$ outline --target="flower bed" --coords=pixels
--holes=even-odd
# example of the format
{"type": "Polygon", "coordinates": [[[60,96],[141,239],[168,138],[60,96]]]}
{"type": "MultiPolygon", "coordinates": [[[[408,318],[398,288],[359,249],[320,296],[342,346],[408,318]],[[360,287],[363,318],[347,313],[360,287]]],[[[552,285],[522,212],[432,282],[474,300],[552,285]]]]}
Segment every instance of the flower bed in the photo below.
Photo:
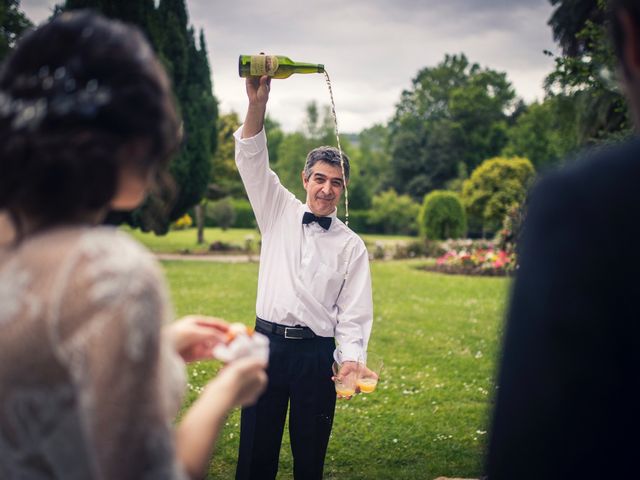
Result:
{"type": "Polygon", "coordinates": [[[489,247],[485,248],[450,250],[436,260],[436,264],[424,268],[434,271],[451,274],[502,276],[511,274],[515,269],[516,263],[515,254],[489,247]]]}

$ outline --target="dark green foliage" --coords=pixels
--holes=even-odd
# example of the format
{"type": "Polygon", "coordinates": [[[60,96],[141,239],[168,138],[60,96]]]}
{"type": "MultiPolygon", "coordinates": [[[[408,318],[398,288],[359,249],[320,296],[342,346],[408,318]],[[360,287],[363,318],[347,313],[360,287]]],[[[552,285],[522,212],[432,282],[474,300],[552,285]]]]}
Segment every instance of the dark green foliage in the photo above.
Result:
{"type": "Polygon", "coordinates": [[[590,21],[599,24],[604,24],[604,13],[603,2],[599,0],[549,0],[552,5],[557,7],[549,20],[549,25],[551,26],[555,40],[559,43],[566,55],[574,57],[582,53],[591,49],[586,39],[579,37],[586,23],[590,21]]]}
{"type": "Polygon", "coordinates": [[[359,234],[368,233],[382,233],[379,225],[372,225],[369,220],[370,214],[370,210],[350,210],[349,215],[349,227],[355,232],[359,234]]]}
{"type": "Polygon", "coordinates": [[[371,199],[375,193],[386,190],[391,187],[391,178],[392,174],[391,163],[391,158],[387,148],[389,132],[387,127],[380,124],[377,124],[360,132],[357,138],[359,148],[356,156],[357,162],[360,168],[358,179],[354,176],[353,181],[360,180],[364,194],[361,202],[354,201],[354,208],[370,208],[371,204],[371,199]],[[361,206],[355,206],[361,204],[361,206]]]}
{"type": "Polygon", "coordinates": [[[403,92],[394,117],[390,124],[390,148],[393,172],[393,185],[398,192],[410,194],[414,199],[421,199],[428,191],[443,187],[458,174],[458,162],[463,162],[470,171],[485,159],[498,154],[506,144],[508,119],[507,112],[513,105],[515,94],[505,74],[470,63],[464,55],[446,55],[443,62],[436,66],[422,69],[413,80],[411,89],[403,92]]]}
{"type": "Polygon", "coordinates": [[[233,203],[230,198],[225,198],[211,203],[206,206],[206,215],[212,219],[216,226],[218,226],[225,230],[235,224],[236,214],[233,203]]]}
{"type": "Polygon", "coordinates": [[[206,197],[211,200],[216,200],[227,196],[231,196],[235,198],[246,197],[246,193],[235,163],[235,141],[233,135],[240,125],[240,120],[235,112],[220,115],[217,120],[217,149],[211,160],[212,165],[211,170],[210,183],[206,197]]]}
{"type": "Polygon", "coordinates": [[[569,153],[577,148],[578,141],[574,118],[575,114],[575,101],[565,96],[558,95],[549,97],[542,103],[533,103],[524,109],[508,132],[508,142],[502,153],[503,156],[510,157],[516,156],[529,158],[538,171],[545,170],[562,161],[569,153]]]}
{"type": "Polygon", "coordinates": [[[248,200],[242,199],[233,199],[232,202],[236,217],[233,226],[235,228],[256,228],[257,224],[256,223],[255,216],[252,208],[248,200]]]}
{"type": "Polygon", "coordinates": [[[183,119],[184,141],[181,150],[175,155],[170,166],[170,172],[175,181],[177,193],[170,211],[161,207],[163,201],[154,193],[138,210],[118,218],[134,226],[147,230],[151,229],[158,233],[166,233],[170,222],[180,217],[193,206],[205,195],[210,178],[211,160],[217,145],[217,103],[212,91],[211,76],[204,37],[201,31],[197,42],[193,29],[188,27],[188,14],[184,0],[161,0],[156,8],[154,0],[66,0],[63,10],[82,8],[91,8],[99,11],[110,17],[138,25],[147,35],[168,72],[176,96],[176,100],[183,119]]]}
{"type": "Polygon", "coordinates": [[[563,54],[555,59],[555,70],[546,78],[546,88],[548,96],[564,96],[571,99],[571,103],[563,102],[569,108],[570,120],[575,127],[577,147],[606,142],[631,134],[631,123],[625,100],[614,78],[617,64],[608,33],[609,27],[606,15],[607,2],[603,0],[549,0],[556,8],[549,22],[556,38],[563,50],[563,54]]]}
{"type": "Polygon", "coordinates": [[[154,45],[156,44],[157,23],[154,0],[119,1],[105,0],[66,0],[62,10],[71,10],[89,8],[100,12],[109,17],[118,19],[138,25],[154,45]]]}
{"type": "Polygon", "coordinates": [[[267,146],[269,155],[270,165],[273,166],[277,164],[278,160],[278,153],[279,147],[285,136],[278,122],[274,120],[267,114],[265,119],[264,126],[267,137],[267,146]]]}
{"type": "Polygon", "coordinates": [[[461,201],[458,195],[454,192],[439,190],[435,190],[426,195],[419,213],[418,222],[421,235],[430,240],[442,240],[460,238],[464,236],[466,232],[466,215],[461,201]]]}
{"type": "Polygon", "coordinates": [[[277,163],[271,166],[280,179],[281,183],[295,195],[300,200],[304,202],[306,198],[306,192],[303,187],[301,175],[304,166],[307,153],[313,148],[313,143],[301,132],[295,132],[285,136],[279,146],[277,155],[278,159],[277,163]]]}
{"type": "Polygon", "coordinates": [[[214,201],[205,201],[203,205],[205,209],[204,227],[218,227],[223,228],[221,221],[227,222],[226,216],[232,215],[233,219],[233,223],[228,227],[247,229],[253,229],[257,228],[257,224],[255,218],[252,208],[248,200],[244,199],[236,199],[229,197],[214,201]],[[231,215],[230,211],[234,212],[231,215]]]}
{"type": "Polygon", "coordinates": [[[373,197],[372,203],[372,207],[369,214],[369,223],[372,227],[381,231],[386,234],[400,234],[411,235],[417,232],[416,220],[419,212],[420,206],[407,195],[398,195],[395,190],[391,189],[373,197]]]}
{"type": "Polygon", "coordinates": [[[189,28],[188,32],[187,67],[188,79],[178,91],[182,112],[186,137],[182,152],[174,160],[172,167],[172,173],[180,187],[180,194],[171,213],[171,219],[178,217],[201,199],[205,192],[210,179],[211,159],[217,145],[216,124],[216,119],[218,115],[216,101],[211,92],[212,88],[204,38],[200,37],[201,48],[197,50],[193,30],[189,28]]]}
{"type": "Polygon", "coordinates": [[[0,0],[0,62],[6,57],[10,50],[14,45],[19,36],[28,28],[33,25],[20,9],[20,4],[19,0],[0,0]]]}

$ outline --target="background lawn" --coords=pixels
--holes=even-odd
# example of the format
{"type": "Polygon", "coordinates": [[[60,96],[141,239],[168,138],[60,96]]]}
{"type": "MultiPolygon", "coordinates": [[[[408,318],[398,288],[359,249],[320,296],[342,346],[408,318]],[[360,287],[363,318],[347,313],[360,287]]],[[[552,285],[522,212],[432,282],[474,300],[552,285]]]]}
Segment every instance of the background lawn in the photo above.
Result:
{"type": "MultiPolygon", "coordinates": [[[[247,237],[252,237],[255,246],[261,237],[257,229],[236,229],[206,228],[204,234],[205,244],[197,245],[197,230],[193,228],[182,230],[174,230],[163,236],[157,236],[153,233],[146,233],[139,230],[135,230],[125,227],[121,228],[127,232],[154,252],[159,253],[208,253],[209,246],[214,240],[234,245],[240,248],[244,248],[247,237]]],[[[396,235],[384,235],[365,234],[361,236],[368,245],[374,245],[377,241],[387,245],[400,242],[408,242],[416,239],[415,237],[396,235]]]]}
{"type": "Polygon", "coordinates": [[[258,241],[260,237],[259,232],[255,229],[231,229],[223,230],[220,228],[206,228],[204,236],[205,244],[197,245],[197,230],[192,228],[183,230],[171,230],[168,235],[157,236],[153,233],[146,233],[136,229],[135,230],[125,227],[121,228],[145,245],[152,251],[158,253],[208,253],[209,246],[212,242],[217,241],[235,245],[239,248],[243,248],[247,237],[252,235],[254,243],[258,241]]]}
{"type": "MultiPolygon", "coordinates": [[[[449,276],[417,270],[420,261],[374,262],[372,266],[374,290],[375,319],[370,349],[383,355],[385,365],[378,390],[370,395],[360,395],[349,402],[339,402],[325,468],[325,479],[432,479],[441,475],[477,478],[481,474],[482,453],[487,437],[487,421],[492,393],[492,381],[508,281],[502,278],[449,276]]],[[[220,316],[230,321],[253,323],[258,264],[229,264],[189,261],[163,262],[168,277],[177,314],[200,313],[220,316]]],[[[239,433],[239,412],[235,411],[230,415],[218,444],[208,478],[231,479],[234,475],[239,433]]],[[[189,367],[189,391],[185,404],[191,403],[203,385],[220,366],[215,362],[202,362],[189,367]]],[[[286,429],[281,454],[280,479],[292,479],[292,464],[288,436],[286,429]]]]}

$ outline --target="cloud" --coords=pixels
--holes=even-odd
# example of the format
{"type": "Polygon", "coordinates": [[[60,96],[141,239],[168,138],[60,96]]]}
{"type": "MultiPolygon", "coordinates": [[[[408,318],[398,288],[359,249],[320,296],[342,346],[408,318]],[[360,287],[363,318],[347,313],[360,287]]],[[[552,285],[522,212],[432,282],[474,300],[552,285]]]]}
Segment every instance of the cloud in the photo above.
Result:
{"type": "MultiPolygon", "coordinates": [[[[506,73],[518,95],[529,101],[542,97],[542,81],[553,68],[553,61],[541,53],[545,49],[554,50],[555,46],[547,22],[553,9],[547,0],[380,0],[269,0],[188,0],[191,24],[205,32],[212,70],[214,89],[222,111],[235,110],[243,117],[246,104],[244,85],[237,72],[237,55],[263,52],[286,55],[295,60],[324,64],[331,77],[341,129],[346,132],[358,131],[376,122],[385,122],[392,116],[402,90],[410,87],[411,81],[420,69],[438,64],[447,53],[465,53],[471,62],[506,73]]],[[[321,75],[306,75],[275,82],[268,111],[288,131],[296,130],[302,122],[306,104],[311,101],[328,105],[329,95],[321,75]]],[[[22,0],[23,7],[30,15],[54,3],[43,0],[22,0]]]]}
{"type": "MultiPolygon", "coordinates": [[[[451,0],[447,2],[418,0],[353,0],[349,2],[330,0],[311,2],[280,0],[268,2],[224,1],[212,6],[205,0],[191,0],[190,5],[193,22],[205,29],[212,59],[215,90],[222,103],[243,113],[245,106],[244,92],[234,86],[239,80],[235,71],[236,56],[241,53],[264,52],[289,55],[294,60],[324,63],[332,78],[340,123],[344,131],[357,131],[368,126],[374,121],[386,121],[391,117],[402,90],[409,87],[412,79],[420,69],[441,62],[446,53],[466,53],[470,60],[500,71],[506,71],[518,94],[529,101],[542,97],[542,81],[554,64],[541,51],[555,48],[547,23],[552,7],[544,0],[451,0]]],[[[305,104],[314,100],[322,104],[328,103],[327,90],[318,79],[292,77],[281,90],[276,83],[269,106],[271,114],[289,130],[297,128],[303,118],[305,104]]]]}

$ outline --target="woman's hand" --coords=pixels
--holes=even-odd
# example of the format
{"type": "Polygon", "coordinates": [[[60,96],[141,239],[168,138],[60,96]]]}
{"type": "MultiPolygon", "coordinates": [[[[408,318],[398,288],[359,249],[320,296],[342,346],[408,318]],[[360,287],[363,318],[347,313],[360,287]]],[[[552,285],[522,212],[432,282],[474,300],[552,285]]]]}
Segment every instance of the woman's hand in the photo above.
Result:
{"type": "Polygon", "coordinates": [[[219,396],[228,395],[227,399],[229,408],[236,406],[247,406],[255,403],[266,387],[267,383],[267,376],[265,370],[266,366],[264,362],[251,358],[243,358],[232,362],[223,367],[216,377],[208,384],[207,388],[211,388],[215,390],[219,396]]]}
{"type": "Polygon", "coordinates": [[[177,352],[178,352],[185,362],[191,362],[213,358],[212,350],[217,344],[226,340],[229,324],[223,320],[212,317],[190,315],[182,318],[168,325],[163,328],[163,335],[167,336],[177,352]]]}

